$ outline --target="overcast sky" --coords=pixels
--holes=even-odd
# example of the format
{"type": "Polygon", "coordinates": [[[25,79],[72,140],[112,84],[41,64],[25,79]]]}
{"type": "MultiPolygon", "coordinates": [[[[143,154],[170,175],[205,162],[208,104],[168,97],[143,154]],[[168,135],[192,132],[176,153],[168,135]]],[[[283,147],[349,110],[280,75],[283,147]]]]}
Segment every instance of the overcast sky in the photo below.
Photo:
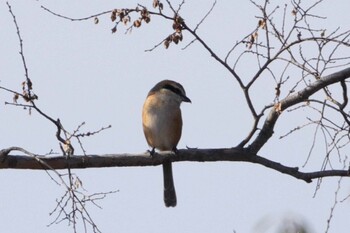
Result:
{"type": "MultiPolygon", "coordinates": [[[[141,127],[141,108],[148,91],[156,83],[164,79],[172,79],[183,85],[193,104],[182,104],[184,126],[183,134],[178,147],[218,148],[235,146],[248,134],[253,122],[239,87],[230,74],[219,64],[197,42],[185,50],[181,49],[194,38],[184,32],[184,41],[178,46],[171,45],[168,51],[161,46],[151,52],[144,52],[161,41],[172,32],[170,22],[165,23],[155,17],[151,17],[151,23],[133,30],[131,34],[124,34],[126,28],[120,25],[116,34],[111,33],[112,23],[109,15],[100,16],[97,26],[93,20],[74,22],[55,17],[39,7],[43,5],[58,13],[75,18],[83,17],[115,8],[134,7],[138,1],[88,1],[9,1],[16,16],[24,42],[24,53],[35,93],[40,97],[36,104],[54,119],[59,118],[66,129],[73,131],[81,122],[87,122],[82,131],[94,131],[111,124],[112,128],[92,137],[82,138],[87,154],[125,153],[142,153],[148,149],[141,127]]],[[[90,193],[120,190],[99,202],[102,208],[88,207],[91,215],[103,233],[122,232],[128,233],[145,232],[159,233],[214,232],[273,232],[283,220],[292,218],[307,224],[312,232],[325,232],[339,178],[328,178],[323,180],[321,188],[313,198],[316,182],[309,184],[258,165],[242,163],[196,163],[183,162],[173,164],[174,177],[178,200],[177,208],[165,208],[163,201],[162,167],[111,168],[74,170],[83,182],[84,188],[90,193]]],[[[48,215],[55,207],[56,201],[64,192],[64,188],[54,183],[44,171],[16,170],[1,170],[0,175],[1,190],[0,213],[1,228],[3,232],[71,232],[71,227],[65,222],[46,227],[55,218],[48,215]]],[[[45,154],[51,151],[60,152],[55,136],[55,126],[34,112],[30,115],[20,107],[4,105],[4,101],[12,101],[12,95],[1,91],[0,100],[0,149],[18,145],[36,154],[45,154]]],[[[225,55],[236,41],[251,32],[257,23],[257,9],[248,1],[218,1],[216,7],[197,32],[221,57],[225,55]]],[[[312,142],[313,128],[308,128],[281,141],[277,138],[305,121],[305,116],[291,117],[286,116],[277,125],[275,138],[258,154],[289,166],[303,166],[312,142]]],[[[19,53],[19,45],[14,24],[4,1],[0,5],[1,32],[0,37],[0,85],[19,91],[24,80],[24,72],[19,53]]],[[[328,18],[318,23],[324,27],[332,29],[348,27],[350,1],[335,5],[332,1],[321,3],[316,12],[328,18]]],[[[180,14],[189,26],[195,27],[211,7],[213,1],[186,1],[180,14]]],[[[350,228],[349,218],[350,202],[346,200],[336,206],[329,232],[340,233],[350,228]]],[[[258,107],[270,104],[273,99],[273,87],[271,80],[260,86],[253,95],[258,107]]],[[[324,153],[322,144],[317,144],[316,149],[305,171],[313,171],[321,168],[324,153]]],[[[350,194],[350,179],[343,179],[339,199],[350,194]]],[[[252,67],[248,62],[240,64],[239,70],[241,74],[250,74],[252,67]]],[[[141,2],[151,8],[152,0],[141,2]]],[[[76,154],[83,154],[76,143],[76,154]]]]}

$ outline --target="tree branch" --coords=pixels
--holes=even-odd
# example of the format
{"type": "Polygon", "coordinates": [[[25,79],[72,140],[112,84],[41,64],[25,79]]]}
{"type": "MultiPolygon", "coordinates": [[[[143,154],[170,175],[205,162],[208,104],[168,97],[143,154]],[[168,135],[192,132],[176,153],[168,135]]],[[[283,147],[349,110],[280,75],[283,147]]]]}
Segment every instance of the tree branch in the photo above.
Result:
{"type": "Polygon", "coordinates": [[[178,150],[177,155],[171,152],[167,152],[160,154],[155,154],[152,158],[148,153],[142,154],[120,154],[90,155],[83,156],[71,155],[70,157],[62,156],[49,157],[41,155],[33,157],[31,152],[29,155],[8,155],[12,151],[26,151],[20,148],[15,147],[6,149],[0,151],[0,169],[31,169],[35,170],[60,169],[65,169],[69,168],[74,169],[113,167],[151,166],[157,166],[162,164],[166,161],[177,162],[182,162],[186,161],[193,162],[215,162],[219,161],[242,162],[248,162],[258,164],[270,168],[274,170],[291,176],[309,183],[314,179],[333,176],[344,177],[342,176],[350,177],[350,170],[330,170],[311,172],[300,172],[298,167],[289,167],[276,162],[251,153],[243,149],[233,148],[205,149],[186,149],[178,150]]]}
{"type": "Polygon", "coordinates": [[[264,124],[258,136],[247,149],[252,153],[257,153],[271,137],[273,135],[275,124],[277,121],[283,110],[307,100],[309,97],[321,89],[332,84],[343,81],[350,77],[350,68],[346,68],[346,69],[329,75],[325,77],[321,78],[300,91],[293,94],[280,101],[279,106],[272,108],[264,123],[264,124]]]}

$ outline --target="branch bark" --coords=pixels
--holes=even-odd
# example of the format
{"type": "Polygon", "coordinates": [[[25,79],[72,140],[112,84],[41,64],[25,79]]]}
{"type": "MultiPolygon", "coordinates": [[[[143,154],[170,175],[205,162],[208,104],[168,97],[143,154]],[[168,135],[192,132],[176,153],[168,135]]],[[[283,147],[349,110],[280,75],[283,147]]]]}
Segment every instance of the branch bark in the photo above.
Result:
{"type": "Polygon", "coordinates": [[[258,164],[291,176],[309,183],[314,179],[325,177],[338,176],[350,177],[350,170],[330,170],[311,172],[300,172],[298,167],[289,167],[276,162],[251,153],[246,150],[238,148],[201,149],[186,149],[178,150],[177,154],[170,152],[159,154],[155,153],[155,156],[150,156],[149,153],[139,154],[117,154],[95,155],[71,155],[70,157],[62,156],[56,156],[52,157],[40,155],[35,155],[20,148],[14,147],[0,151],[0,169],[31,169],[36,170],[65,169],[69,168],[74,169],[113,167],[153,166],[157,166],[162,164],[166,161],[177,162],[216,162],[220,161],[233,162],[246,162],[258,164]],[[20,151],[28,155],[8,155],[12,151],[20,151]]]}

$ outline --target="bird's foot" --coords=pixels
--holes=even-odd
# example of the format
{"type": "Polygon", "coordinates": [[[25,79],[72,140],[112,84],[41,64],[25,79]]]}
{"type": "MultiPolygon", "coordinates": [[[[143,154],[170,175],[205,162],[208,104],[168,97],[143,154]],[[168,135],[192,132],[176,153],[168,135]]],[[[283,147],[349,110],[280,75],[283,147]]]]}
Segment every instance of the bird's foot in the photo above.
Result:
{"type": "Polygon", "coordinates": [[[155,153],[155,149],[153,146],[152,150],[147,150],[150,154],[151,157],[153,157],[155,153]]]}

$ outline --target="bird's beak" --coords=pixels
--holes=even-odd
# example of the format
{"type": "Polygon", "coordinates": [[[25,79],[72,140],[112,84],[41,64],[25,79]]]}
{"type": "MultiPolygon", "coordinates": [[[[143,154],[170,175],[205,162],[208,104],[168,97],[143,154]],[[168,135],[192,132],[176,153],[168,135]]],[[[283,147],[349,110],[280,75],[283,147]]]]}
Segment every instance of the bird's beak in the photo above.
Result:
{"type": "Polygon", "coordinates": [[[186,96],[182,96],[182,100],[183,102],[187,102],[192,103],[190,99],[186,96]]]}

